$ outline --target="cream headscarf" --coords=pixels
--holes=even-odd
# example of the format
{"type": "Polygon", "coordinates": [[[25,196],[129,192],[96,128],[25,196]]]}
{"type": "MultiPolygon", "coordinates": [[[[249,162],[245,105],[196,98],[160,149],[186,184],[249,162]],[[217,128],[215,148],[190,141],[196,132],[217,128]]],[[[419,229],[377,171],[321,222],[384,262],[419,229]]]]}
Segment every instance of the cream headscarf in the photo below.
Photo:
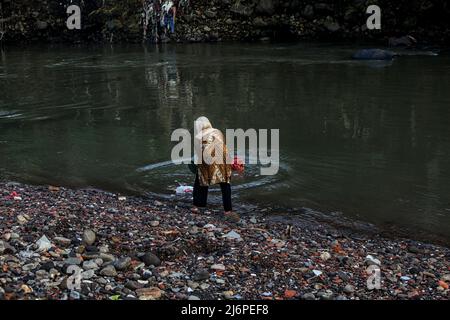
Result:
{"type": "Polygon", "coordinates": [[[216,130],[212,126],[212,125],[207,117],[203,116],[200,116],[195,122],[196,135],[195,138],[203,141],[207,140],[208,136],[216,130]]]}

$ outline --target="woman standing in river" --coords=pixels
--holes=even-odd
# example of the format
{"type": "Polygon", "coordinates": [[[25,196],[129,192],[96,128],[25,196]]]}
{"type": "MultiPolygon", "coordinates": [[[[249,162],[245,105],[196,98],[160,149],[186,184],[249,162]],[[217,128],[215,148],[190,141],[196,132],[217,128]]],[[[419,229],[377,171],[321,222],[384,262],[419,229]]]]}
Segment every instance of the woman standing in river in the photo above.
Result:
{"type": "Polygon", "coordinates": [[[219,184],[221,189],[225,218],[238,222],[240,219],[236,213],[232,212],[231,191],[231,184],[232,166],[228,158],[228,152],[223,135],[220,130],[213,128],[209,120],[205,117],[200,117],[195,122],[196,133],[195,137],[198,148],[196,148],[196,153],[197,165],[197,172],[194,185],[193,196],[193,212],[198,212],[200,207],[206,207],[209,186],[219,184]]]}

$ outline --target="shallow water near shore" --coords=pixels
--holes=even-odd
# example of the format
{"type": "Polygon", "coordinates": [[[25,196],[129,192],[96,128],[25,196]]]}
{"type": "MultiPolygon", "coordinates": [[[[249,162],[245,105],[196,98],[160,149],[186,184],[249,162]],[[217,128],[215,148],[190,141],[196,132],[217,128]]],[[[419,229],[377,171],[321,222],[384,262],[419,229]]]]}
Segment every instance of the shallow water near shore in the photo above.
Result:
{"type": "Polygon", "coordinates": [[[280,129],[280,170],[278,176],[261,177],[257,166],[248,166],[245,176],[234,178],[235,201],[282,207],[311,208],[338,219],[334,212],[341,212],[346,217],[375,224],[381,228],[406,229],[412,238],[418,232],[450,241],[450,56],[444,54],[437,56],[408,55],[387,63],[352,62],[349,58],[357,47],[313,44],[195,44],[162,46],[48,47],[6,48],[0,54],[0,172],[2,178],[34,183],[81,187],[90,186],[113,191],[170,196],[178,184],[192,184],[193,177],[186,166],[175,166],[168,162],[173,144],[169,138],[175,128],[193,129],[195,117],[206,115],[219,129],[233,128],[280,129]]]}

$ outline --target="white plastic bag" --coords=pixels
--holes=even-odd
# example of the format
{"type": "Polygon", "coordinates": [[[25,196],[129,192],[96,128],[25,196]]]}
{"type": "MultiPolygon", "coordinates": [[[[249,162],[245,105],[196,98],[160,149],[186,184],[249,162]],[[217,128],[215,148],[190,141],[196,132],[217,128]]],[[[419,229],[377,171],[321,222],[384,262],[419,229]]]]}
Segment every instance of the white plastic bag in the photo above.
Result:
{"type": "Polygon", "coordinates": [[[176,190],[176,194],[181,194],[192,193],[193,191],[193,187],[191,186],[178,186],[176,190]]]}

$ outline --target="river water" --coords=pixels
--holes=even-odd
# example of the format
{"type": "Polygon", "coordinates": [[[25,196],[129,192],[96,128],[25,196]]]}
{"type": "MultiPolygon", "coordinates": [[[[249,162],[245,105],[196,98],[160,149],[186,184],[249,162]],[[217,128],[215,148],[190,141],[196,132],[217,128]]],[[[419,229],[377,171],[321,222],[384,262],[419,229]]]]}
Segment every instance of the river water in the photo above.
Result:
{"type": "Polygon", "coordinates": [[[382,227],[405,229],[412,236],[419,232],[450,240],[450,56],[403,56],[390,63],[356,62],[348,58],[357,47],[325,44],[195,44],[162,46],[48,47],[6,48],[0,52],[0,173],[2,179],[43,184],[101,188],[112,191],[172,195],[178,184],[192,184],[193,176],[185,166],[167,164],[174,143],[169,140],[175,128],[192,128],[195,117],[205,115],[220,129],[233,128],[280,129],[280,171],[276,176],[262,177],[257,166],[249,166],[244,176],[234,178],[234,200],[265,205],[316,209],[327,215],[339,211],[346,217],[372,223],[382,227]]]}

